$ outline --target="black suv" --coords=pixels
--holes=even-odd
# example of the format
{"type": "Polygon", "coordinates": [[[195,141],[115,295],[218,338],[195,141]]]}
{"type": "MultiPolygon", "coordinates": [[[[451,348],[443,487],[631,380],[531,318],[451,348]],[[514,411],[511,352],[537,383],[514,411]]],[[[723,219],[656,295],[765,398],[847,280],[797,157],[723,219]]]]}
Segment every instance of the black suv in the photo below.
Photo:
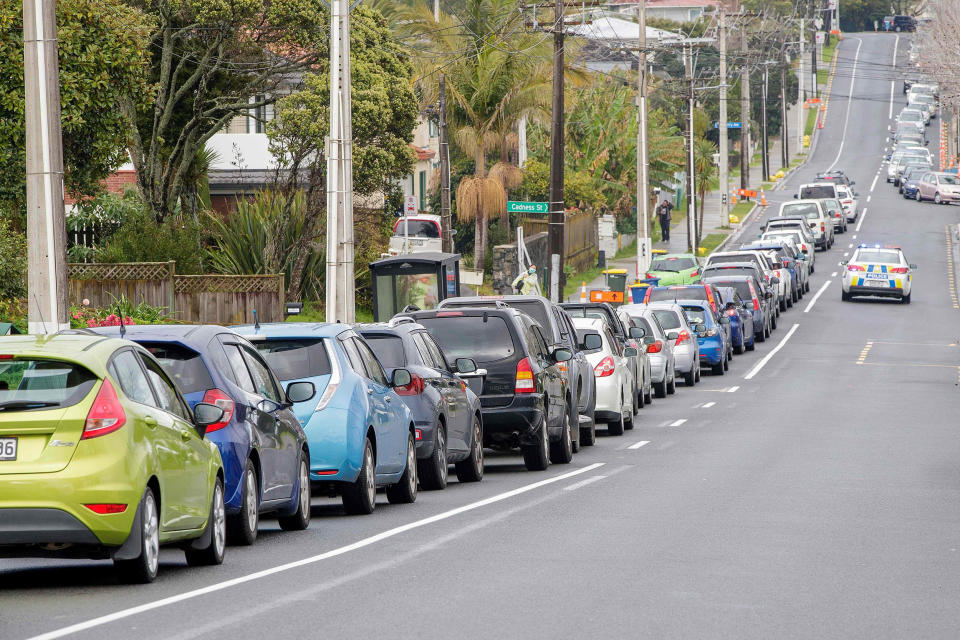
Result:
{"type": "Polygon", "coordinates": [[[550,463],[569,463],[573,454],[572,425],[577,425],[575,409],[569,406],[567,381],[558,364],[569,361],[573,355],[568,348],[551,348],[540,324],[528,315],[512,308],[501,306],[497,308],[442,309],[404,314],[425,327],[437,341],[449,361],[471,358],[480,368],[468,376],[475,393],[480,396],[485,446],[521,449],[527,470],[545,470],[550,463]]]}
{"type": "Polygon", "coordinates": [[[884,30],[898,32],[905,31],[912,32],[916,31],[917,25],[917,21],[913,16],[898,15],[896,16],[886,16],[884,19],[884,30]]]}

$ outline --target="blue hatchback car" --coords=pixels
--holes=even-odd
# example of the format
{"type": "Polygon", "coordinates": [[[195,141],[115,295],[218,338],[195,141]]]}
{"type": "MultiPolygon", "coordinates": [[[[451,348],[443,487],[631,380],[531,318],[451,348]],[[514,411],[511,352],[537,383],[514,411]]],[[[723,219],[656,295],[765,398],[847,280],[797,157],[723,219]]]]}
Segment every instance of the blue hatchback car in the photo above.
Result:
{"type": "Polygon", "coordinates": [[[366,341],[350,326],[337,323],[277,323],[234,327],[236,331],[253,342],[287,387],[303,380],[316,385],[316,397],[294,404],[293,410],[306,432],[310,454],[310,476],[316,488],[340,494],[345,510],[351,514],[369,514],[375,509],[377,487],[385,487],[390,503],[413,503],[418,491],[414,418],[398,392],[414,382],[406,368],[395,368],[389,378],[366,341]]]}
{"type": "MultiPolygon", "coordinates": [[[[258,351],[246,340],[227,328],[210,325],[132,325],[125,328],[125,338],[140,344],[153,354],[180,389],[191,409],[199,402],[214,404],[224,410],[224,420],[208,427],[206,434],[219,447],[224,466],[228,535],[235,544],[252,544],[257,537],[260,513],[278,513],[280,526],[286,530],[306,529],[310,520],[309,451],[305,434],[291,407],[295,402],[308,400],[315,392],[312,384],[283,388],[258,351]]],[[[120,327],[94,328],[98,334],[120,337],[120,327]]]]}
{"type": "Polygon", "coordinates": [[[700,354],[700,362],[711,367],[713,374],[722,375],[729,369],[729,355],[730,349],[726,342],[726,333],[721,325],[730,323],[730,319],[726,316],[719,317],[715,314],[707,301],[695,300],[680,300],[676,303],[684,309],[689,323],[697,330],[697,337],[700,354]]]}

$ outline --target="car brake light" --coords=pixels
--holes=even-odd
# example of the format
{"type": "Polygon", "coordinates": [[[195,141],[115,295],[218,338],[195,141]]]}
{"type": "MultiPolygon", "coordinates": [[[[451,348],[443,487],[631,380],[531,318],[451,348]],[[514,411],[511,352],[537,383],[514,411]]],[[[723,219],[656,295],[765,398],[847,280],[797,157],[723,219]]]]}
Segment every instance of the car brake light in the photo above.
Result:
{"type": "Polygon", "coordinates": [[[202,400],[203,403],[210,404],[218,407],[223,410],[224,415],[222,420],[207,426],[206,433],[208,433],[222,429],[230,423],[235,409],[235,403],[227,394],[219,389],[214,388],[206,391],[202,400]]]}
{"type": "Polygon", "coordinates": [[[908,273],[908,269],[905,267],[894,267],[889,269],[890,273],[900,274],[904,274],[908,273]]]}
{"type": "Polygon", "coordinates": [[[825,223],[822,223],[820,224],[821,232],[825,232],[825,223]]]}
{"type": "Polygon", "coordinates": [[[423,436],[422,434],[422,430],[420,429],[415,429],[415,440],[417,441],[421,441],[423,436]]]}
{"type": "Polygon", "coordinates": [[[651,274],[651,273],[647,272],[645,275],[646,279],[651,279],[655,277],[651,274]]]}
{"type": "Polygon", "coordinates": [[[864,267],[860,265],[851,264],[847,266],[847,270],[850,271],[864,272],[866,271],[865,267],[864,267]]]}
{"type": "Polygon", "coordinates": [[[755,311],[760,309],[760,304],[758,299],[757,298],[753,298],[753,308],[755,311]]]}
{"type": "Polygon", "coordinates": [[[652,343],[647,345],[647,353],[658,353],[662,351],[663,344],[660,340],[656,340],[656,341],[652,343]]]}
{"type": "Polygon", "coordinates": [[[533,372],[529,358],[524,357],[517,364],[516,370],[515,393],[530,393],[535,392],[535,382],[533,376],[533,372]]]}
{"type": "Polygon", "coordinates": [[[109,503],[100,503],[96,504],[86,504],[83,506],[100,515],[116,514],[125,512],[127,508],[127,504],[109,503]]]}
{"type": "Polygon", "coordinates": [[[737,311],[733,309],[730,309],[726,311],[726,315],[733,317],[738,315],[737,311]]]}
{"type": "Polygon", "coordinates": [[[424,380],[420,375],[410,373],[411,380],[410,383],[406,385],[396,387],[395,390],[398,395],[405,396],[412,396],[421,394],[423,392],[425,387],[424,380]]]}
{"type": "Polygon", "coordinates": [[[10,360],[14,358],[15,357],[11,354],[0,354],[0,360],[10,360]]]}
{"type": "Polygon", "coordinates": [[[696,270],[690,274],[690,277],[697,277],[699,276],[699,272],[700,271],[696,270]]]}
{"type": "Polygon", "coordinates": [[[594,368],[595,376],[598,377],[606,377],[612,375],[615,369],[615,365],[612,357],[608,356],[602,359],[594,368]]]}
{"type": "Polygon", "coordinates": [[[717,312],[717,308],[711,288],[709,286],[705,287],[708,301],[710,304],[714,312],[717,312]]]}
{"type": "Polygon", "coordinates": [[[86,419],[81,439],[88,439],[102,436],[120,429],[125,423],[125,413],[110,380],[105,378],[89,411],[86,419]]]}
{"type": "Polygon", "coordinates": [[[685,330],[681,330],[679,333],[674,346],[678,346],[687,341],[690,340],[690,336],[689,332],[685,330]]]}
{"type": "Polygon", "coordinates": [[[463,312],[459,311],[440,311],[442,312],[437,312],[436,317],[458,317],[463,316],[463,312]]]}

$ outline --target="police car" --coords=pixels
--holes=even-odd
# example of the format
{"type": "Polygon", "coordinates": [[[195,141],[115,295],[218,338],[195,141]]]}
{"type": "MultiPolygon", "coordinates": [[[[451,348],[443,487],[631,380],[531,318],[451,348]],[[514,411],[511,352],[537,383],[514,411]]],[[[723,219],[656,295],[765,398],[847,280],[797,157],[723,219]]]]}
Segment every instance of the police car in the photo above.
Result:
{"type": "Polygon", "coordinates": [[[842,300],[847,301],[856,296],[875,296],[899,298],[903,304],[910,304],[912,283],[912,273],[917,265],[908,263],[900,246],[860,244],[849,261],[841,262],[845,267],[842,278],[842,300]]]}

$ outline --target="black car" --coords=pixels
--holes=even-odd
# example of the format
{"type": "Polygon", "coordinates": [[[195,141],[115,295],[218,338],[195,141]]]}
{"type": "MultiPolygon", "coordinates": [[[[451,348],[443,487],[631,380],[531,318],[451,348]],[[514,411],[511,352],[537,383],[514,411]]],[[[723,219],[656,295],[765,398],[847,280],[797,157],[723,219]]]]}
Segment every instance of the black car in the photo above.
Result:
{"type": "Polygon", "coordinates": [[[453,369],[429,332],[422,325],[409,321],[384,324],[357,325],[355,329],[366,341],[383,366],[389,378],[397,368],[406,368],[411,374],[411,383],[398,393],[414,417],[418,476],[421,486],[429,491],[446,488],[449,463],[454,463],[458,479],[462,482],[476,482],[483,478],[483,427],[479,398],[455,372],[469,373],[476,369],[475,363],[459,361],[457,369],[453,369]]]}
{"type": "Polygon", "coordinates": [[[472,387],[480,398],[485,447],[521,448],[527,470],[542,470],[552,463],[569,463],[573,454],[572,428],[576,414],[566,379],[558,365],[570,360],[573,354],[566,348],[551,348],[540,324],[528,315],[503,305],[497,308],[442,309],[404,314],[423,326],[432,334],[449,361],[469,357],[480,367],[470,379],[472,387]]]}
{"type": "Polygon", "coordinates": [[[912,32],[916,31],[917,25],[917,19],[911,16],[898,15],[894,16],[885,16],[883,22],[884,30],[898,32],[912,32]]]}
{"type": "Polygon", "coordinates": [[[755,339],[762,342],[770,335],[771,328],[769,319],[772,315],[772,292],[769,298],[765,296],[756,287],[756,282],[754,276],[744,275],[723,275],[725,276],[709,277],[709,282],[718,288],[727,287],[735,289],[739,297],[745,301],[746,308],[752,313],[755,339]]]}
{"type": "Polygon", "coordinates": [[[731,276],[750,276],[761,300],[768,301],[767,311],[769,320],[769,326],[772,331],[777,328],[778,303],[775,285],[766,285],[764,276],[755,263],[749,262],[740,263],[721,263],[707,266],[702,271],[702,281],[712,283],[717,279],[725,279],[731,276]]]}
{"type": "Polygon", "coordinates": [[[817,173],[815,181],[819,182],[824,181],[829,181],[837,184],[841,184],[851,186],[855,184],[855,182],[850,180],[843,170],[834,170],[830,171],[817,173]]]}
{"type": "Polygon", "coordinates": [[[593,445],[595,429],[594,420],[596,382],[593,369],[577,339],[577,335],[567,312],[558,305],[541,296],[533,295],[506,295],[502,296],[479,296],[447,298],[438,305],[439,309],[472,307],[477,308],[492,308],[503,306],[516,309],[530,316],[541,325],[550,349],[565,348],[574,353],[571,361],[557,365],[567,378],[569,387],[576,402],[579,428],[573,431],[574,452],[582,445],[593,445]]]}

